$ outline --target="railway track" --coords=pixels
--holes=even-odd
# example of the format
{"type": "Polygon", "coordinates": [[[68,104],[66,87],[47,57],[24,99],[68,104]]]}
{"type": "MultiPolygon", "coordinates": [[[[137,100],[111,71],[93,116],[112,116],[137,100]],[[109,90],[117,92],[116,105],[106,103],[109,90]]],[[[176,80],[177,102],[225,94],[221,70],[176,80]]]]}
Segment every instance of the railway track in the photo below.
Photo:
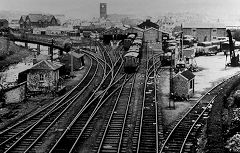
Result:
{"type": "Polygon", "coordinates": [[[219,84],[211,89],[199,99],[195,105],[188,111],[176,125],[170,133],[166,139],[160,151],[162,153],[173,153],[192,152],[191,148],[193,144],[195,138],[196,130],[205,123],[212,106],[218,96],[218,95],[222,95],[225,94],[224,91],[224,87],[228,85],[228,81],[229,81],[234,77],[232,77],[219,84]]]}
{"type": "MultiPolygon", "coordinates": [[[[115,79],[122,65],[120,65],[120,66],[116,72],[111,80],[107,78],[108,77],[109,77],[112,72],[109,72],[106,76],[106,78],[107,82],[105,82],[107,84],[110,80],[110,82],[106,87],[101,89],[102,93],[97,97],[93,99],[88,101],[86,105],[82,108],[73,120],[69,125],[62,135],[59,140],[58,140],[50,151],[51,152],[56,152],[63,151],[65,152],[72,151],[76,143],[79,143],[79,138],[81,137],[82,133],[81,131],[83,131],[89,123],[92,118],[96,113],[103,103],[108,99],[110,94],[114,91],[116,91],[116,85],[115,85],[118,81],[122,79],[123,76],[118,79],[118,80],[114,82],[115,79]],[[66,140],[68,145],[66,147],[66,140]]],[[[116,62],[111,70],[112,71],[113,71],[115,66],[118,63],[116,62]]],[[[93,129],[89,129],[87,133],[93,129]]],[[[82,138],[81,141],[83,140],[82,138]]]]}
{"type": "MultiPolygon", "coordinates": [[[[32,147],[31,143],[37,143],[33,140],[39,139],[41,139],[37,137],[42,134],[43,130],[45,133],[45,129],[49,126],[53,126],[53,121],[56,122],[55,118],[59,118],[63,113],[63,110],[66,111],[65,107],[66,108],[70,107],[71,105],[75,105],[76,108],[78,106],[72,102],[79,97],[85,90],[85,95],[87,95],[86,92],[88,87],[92,88],[90,82],[92,82],[94,77],[97,73],[98,69],[97,62],[94,63],[96,64],[92,64],[87,74],[81,83],[77,86],[68,94],[58,101],[50,105],[38,112],[26,119],[20,122],[12,127],[5,130],[1,132],[1,149],[5,151],[6,152],[20,152],[26,150],[29,146],[32,147]]],[[[68,111],[67,114],[71,114],[68,111]]],[[[64,118],[67,117],[66,115],[64,118]]]]}
{"type": "Polygon", "coordinates": [[[131,114],[132,116],[130,109],[131,102],[135,95],[134,88],[136,76],[136,74],[123,86],[122,86],[119,92],[115,97],[115,98],[111,99],[112,103],[111,111],[108,112],[106,116],[107,122],[105,122],[104,126],[101,131],[99,135],[100,136],[97,140],[95,147],[93,151],[96,152],[126,152],[128,148],[129,132],[130,132],[129,125],[131,125],[131,114]]]}
{"type": "Polygon", "coordinates": [[[156,73],[160,65],[156,65],[160,62],[155,60],[155,55],[150,51],[145,52],[147,53],[146,57],[147,59],[145,77],[144,87],[143,91],[144,93],[143,95],[142,106],[139,111],[140,116],[137,121],[138,123],[139,121],[139,132],[137,145],[136,152],[158,152],[159,150],[160,143],[163,139],[162,119],[162,115],[159,107],[157,96],[157,88],[156,77],[156,73]]]}
{"type": "MultiPolygon", "coordinates": [[[[50,151],[51,152],[72,152],[74,147],[75,147],[75,144],[79,142],[79,140],[80,136],[81,138],[82,132],[86,127],[92,118],[96,113],[103,103],[108,99],[109,95],[107,96],[103,94],[101,97],[96,97],[92,100],[86,103],[88,104],[82,108],[73,120],[69,125],[62,135],[52,148],[50,151]]],[[[114,82],[111,86],[115,86],[113,85],[122,80],[123,77],[118,80],[119,81],[114,82]]],[[[107,94],[105,93],[109,90],[107,88],[103,93],[107,94]]],[[[89,130],[87,133],[89,134],[89,130]]],[[[92,130],[91,128],[90,131],[92,130]]]]}

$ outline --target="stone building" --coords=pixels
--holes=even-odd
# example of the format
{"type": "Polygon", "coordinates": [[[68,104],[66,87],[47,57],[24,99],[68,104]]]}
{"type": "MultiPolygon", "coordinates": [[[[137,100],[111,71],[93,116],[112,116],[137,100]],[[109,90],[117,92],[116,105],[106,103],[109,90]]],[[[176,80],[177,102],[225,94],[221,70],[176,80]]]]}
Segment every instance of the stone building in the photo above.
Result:
{"type": "Polygon", "coordinates": [[[195,76],[191,71],[187,70],[181,72],[179,72],[173,77],[172,86],[172,90],[175,96],[178,96],[188,98],[192,97],[194,93],[194,82],[195,76]]]}
{"type": "Polygon", "coordinates": [[[28,71],[27,78],[27,87],[28,91],[33,92],[41,92],[45,93],[46,92],[50,92],[55,90],[58,89],[59,83],[59,70],[62,65],[60,64],[54,63],[47,60],[42,60],[44,61],[41,61],[32,66],[28,71]]]}
{"type": "Polygon", "coordinates": [[[39,28],[51,26],[58,26],[60,25],[59,21],[54,17],[56,16],[51,15],[35,14],[31,14],[27,15],[22,15],[19,21],[20,27],[21,28],[25,28],[27,29],[34,28],[38,27],[39,28]]]}
{"type": "Polygon", "coordinates": [[[209,23],[191,23],[187,24],[184,24],[183,27],[183,34],[186,35],[191,35],[196,38],[200,42],[208,41],[217,40],[218,37],[226,37],[227,35],[226,30],[226,26],[219,23],[213,24],[209,23]]]}

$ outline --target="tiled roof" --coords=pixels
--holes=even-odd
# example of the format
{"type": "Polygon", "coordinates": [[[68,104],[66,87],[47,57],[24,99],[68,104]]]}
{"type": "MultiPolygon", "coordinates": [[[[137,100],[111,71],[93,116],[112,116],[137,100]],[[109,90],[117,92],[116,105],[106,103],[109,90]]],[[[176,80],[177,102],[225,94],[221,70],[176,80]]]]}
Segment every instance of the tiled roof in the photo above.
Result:
{"type": "Polygon", "coordinates": [[[44,15],[40,14],[29,14],[28,16],[31,22],[38,22],[40,19],[42,22],[42,16],[44,15]]]}
{"type": "Polygon", "coordinates": [[[0,19],[0,22],[8,22],[8,20],[4,19],[0,19]]]}
{"type": "Polygon", "coordinates": [[[189,80],[193,79],[195,76],[191,71],[187,70],[182,72],[181,73],[182,77],[183,76],[189,80]]]}
{"type": "Polygon", "coordinates": [[[54,16],[52,15],[43,15],[41,20],[44,21],[51,22],[51,21],[54,16]]]}
{"type": "Polygon", "coordinates": [[[45,22],[43,21],[51,22],[51,21],[54,16],[53,15],[49,15],[37,14],[31,14],[27,15],[23,15],[21,16],[24,21],[25,21],[27,17],[29,18],[31,22],[38,22],[40,21],[45,22]]]}
{"type": "Polygon", "coordinates": [[[55,63],[45,60],[44,60],[42,61],[41,61],[35,64],[35,66],[34,64],[32,68],[29,69],[32,70],[34,69],[35,70],[57,70],[58,69],[63,65],[55,63]]]}

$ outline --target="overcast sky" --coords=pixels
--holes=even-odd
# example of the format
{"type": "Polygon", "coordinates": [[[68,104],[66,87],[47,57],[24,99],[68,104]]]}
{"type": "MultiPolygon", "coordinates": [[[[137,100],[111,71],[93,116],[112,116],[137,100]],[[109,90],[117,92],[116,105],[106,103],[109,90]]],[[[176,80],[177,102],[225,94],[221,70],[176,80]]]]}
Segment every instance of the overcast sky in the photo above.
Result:
{"type": "Polygon", "coordinates": [[[85,18],[99,17],[99,2],[107,2],[107,13],[111,14],[115,13],[122,14],[130,14],[137,15],[154,16],[161,15],[162,12],[182,12],[190,11],[200,13],[206,13],[219,14],[219,16],[229,14],[230,12],[235,14],[240,12],[240,0],[0,0],[0,10],[15,10],[27,12],[37,11],[55,14],[64,14],[71,17],[80,18],[82,17],[85,18]],[[230,4],[225,4],[228,2],[230,4]]]}

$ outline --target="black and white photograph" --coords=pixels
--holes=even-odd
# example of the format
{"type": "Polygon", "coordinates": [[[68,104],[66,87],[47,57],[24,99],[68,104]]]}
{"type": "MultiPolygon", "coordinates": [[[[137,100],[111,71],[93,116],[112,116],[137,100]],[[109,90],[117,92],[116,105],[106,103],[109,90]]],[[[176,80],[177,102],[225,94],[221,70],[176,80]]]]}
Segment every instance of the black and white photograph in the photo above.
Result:
{"type": "Polygon", "coordinates": [[[240,0],[88,0],[0,0],[0,153],[240,153],[240,6],[240,0]]]}

